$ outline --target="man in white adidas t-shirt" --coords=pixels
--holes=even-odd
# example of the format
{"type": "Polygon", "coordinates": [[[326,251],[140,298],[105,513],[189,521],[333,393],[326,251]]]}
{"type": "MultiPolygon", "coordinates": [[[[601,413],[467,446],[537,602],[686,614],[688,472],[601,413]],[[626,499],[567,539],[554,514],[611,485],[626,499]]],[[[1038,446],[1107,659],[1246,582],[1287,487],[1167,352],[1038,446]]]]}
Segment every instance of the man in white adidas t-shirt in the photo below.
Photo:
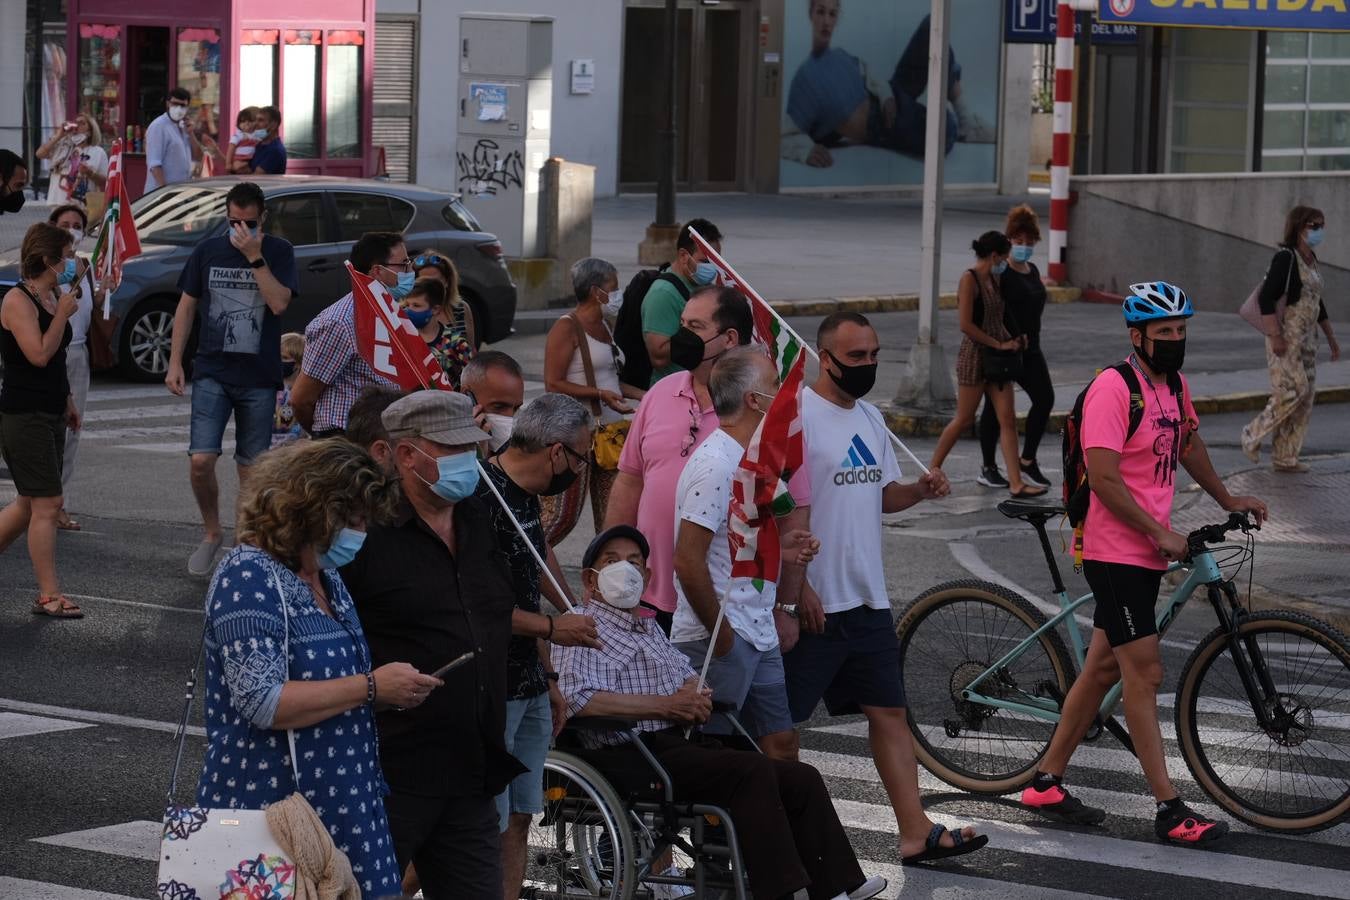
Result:
{"type": "Polygon", "coordinates": [[[860,399],[875,383],[879,345],[877,334],[863,315],[840,311],[825,318],[817,331],[820,371],[816,384],[802,393],[806,464],[813,494],[809,517],[811,530],[822,537],[820,553],[809,563],[798,609],[801,635],[794,649],[783,657],[789,703],[794,724],[808,720],[823,697],[830,715],[865,714],[868,723],[869,741],[877,771],[893,805],[900,833],[899,849],[904,862],[930,861],[979,849],[988,841],[969,827],[950,833],[927,817],[919,797],[917,765],[906,717],[904,690],[900,680],[900,655],[885,579],[880,517],[949,493],[948,480],[937,468],[915,482],[905,485],[884,420],[875,406],[860,399]]]}

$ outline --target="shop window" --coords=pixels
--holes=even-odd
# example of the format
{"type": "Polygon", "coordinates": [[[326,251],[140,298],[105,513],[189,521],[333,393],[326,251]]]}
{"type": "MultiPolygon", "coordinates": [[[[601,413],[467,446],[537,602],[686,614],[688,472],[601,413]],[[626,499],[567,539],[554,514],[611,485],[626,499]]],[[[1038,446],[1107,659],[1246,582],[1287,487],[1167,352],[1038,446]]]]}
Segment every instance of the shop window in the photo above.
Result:
{"type": "Polygon", "coordinates": [[[274,28],[243,31],[240,49],[240,70],[238,76],[241,107],[276,105],[277,97],[278,48],[280,32],[274,28]]]}
{"type": "Polygon", "coordinates": [[[270,200],[267,205],[269,210],[265,225],[265,232],[286,240],[297,247],[322,243],[327,230],[324,206],[324,195],[320,193],[305,193],[284,196],[270,200]]]}
{"type": "Polygon", "coordinates": [[[220,32],[213,28],[179,28],[178,33],[176,86],[186,88],[192,95],[189,119],[199,139],[205,135],[218,140],[220,132],[219,118],[220,82],[220,32]]]}
{"type": "Polygon", "coordinates": [[[411,221],[416,209],[406,202],[399,199],[380,194],[352,193],[335,193],[333,196],[337,207],[338,225],[338,241],[355,241],[368,231],[403,232],[411,221]]]}
{"type": "Polygon", "coordinates": [[[1179,29],[1173,41],[1168,172],[1212,172],[1243,171],[1248,168],[1250,115],[1251,61],[1255,49],[1254,36],[1246,32],[1200,29],[1179,29]]]}
{"type": "Polygon", "coordinates": [[[321,32],[306,30],[287,30],[283,33],[282,132],[289,157],[299,159],[319,157],[319,101],[321,32]]]}
{"type": "Polygon", "coordinates": [[[1267,38],[1265,75],[1267,87],[1264,97],[1262,139],[1262,169],[1268,171],[1327,170],[1340,171],[1350,169],[1350,34],[1270,33],[1267,38]]]}
{"type": "Polygon", "coordinates": [[[332,158],[355,158],[361,156],[361,96],[362,90],[361,61],[364,39],[361,31],[333,31],[328,33],[326,49],[325,144],[326,156],[332,158]]]}
{"type": "Polygon", "coordinates": [[[98,123],[107,143],[118,137],[131,137],[123,131],[126,124],[121,119],[120,74],[122,63],[122,38],[120,26],[91,24],[79,25],[78,57],[79,65],[78,110],[91,116],[98,123]]]}

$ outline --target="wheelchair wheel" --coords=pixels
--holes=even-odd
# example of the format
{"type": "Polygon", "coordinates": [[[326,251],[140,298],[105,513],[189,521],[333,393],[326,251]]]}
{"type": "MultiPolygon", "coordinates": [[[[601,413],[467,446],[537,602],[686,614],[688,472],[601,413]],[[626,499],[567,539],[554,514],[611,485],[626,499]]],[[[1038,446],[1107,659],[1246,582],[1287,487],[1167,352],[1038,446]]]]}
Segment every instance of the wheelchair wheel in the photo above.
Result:
{"type": "Polygon", "coordinates": [[[568,753],[551,751],[544,766],[544,812],[532,822],[528,835],[524,898],[546,898],[628,900],[634,896],[636,885],[636,844],[626,804],[595,767],[568,753]]]}

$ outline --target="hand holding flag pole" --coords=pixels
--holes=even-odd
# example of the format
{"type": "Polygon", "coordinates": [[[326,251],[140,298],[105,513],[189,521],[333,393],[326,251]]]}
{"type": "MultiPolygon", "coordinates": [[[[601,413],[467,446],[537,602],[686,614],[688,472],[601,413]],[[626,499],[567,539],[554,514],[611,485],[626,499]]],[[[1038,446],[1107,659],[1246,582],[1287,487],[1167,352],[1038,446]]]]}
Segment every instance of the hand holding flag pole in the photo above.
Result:
{"type": "MultiPolygon", "coordinates": [[[[780,314],[694,229],[690,229],[690,234],[711,262],[719,268],[724,275],[723,283],[740,289],[750,301],[754,315],[756,336],[769,346],[771,355],[784,376],[794,359],[781,357],[793,357],[801,350],[805,350],[818,364],[819,354],[796,333],[780,314]]],[[[893,443],[908,456],[925,475],[929,474],[929,469],[907,446],[907,445],[887,427],[887,433],[893,443]]]]}

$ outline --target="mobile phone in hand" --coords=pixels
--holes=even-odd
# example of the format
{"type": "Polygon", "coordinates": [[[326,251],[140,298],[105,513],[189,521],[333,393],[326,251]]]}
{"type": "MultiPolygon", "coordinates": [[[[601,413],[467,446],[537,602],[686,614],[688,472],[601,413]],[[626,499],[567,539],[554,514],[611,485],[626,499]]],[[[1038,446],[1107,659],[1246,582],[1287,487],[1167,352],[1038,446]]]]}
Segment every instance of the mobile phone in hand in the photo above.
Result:
{"type": "Polygon", "coordinates": [[[468,651],[432,673],[432,676],[442,680],[448,673],[472,660],[476,656],[475,651],[468,651]]]}

